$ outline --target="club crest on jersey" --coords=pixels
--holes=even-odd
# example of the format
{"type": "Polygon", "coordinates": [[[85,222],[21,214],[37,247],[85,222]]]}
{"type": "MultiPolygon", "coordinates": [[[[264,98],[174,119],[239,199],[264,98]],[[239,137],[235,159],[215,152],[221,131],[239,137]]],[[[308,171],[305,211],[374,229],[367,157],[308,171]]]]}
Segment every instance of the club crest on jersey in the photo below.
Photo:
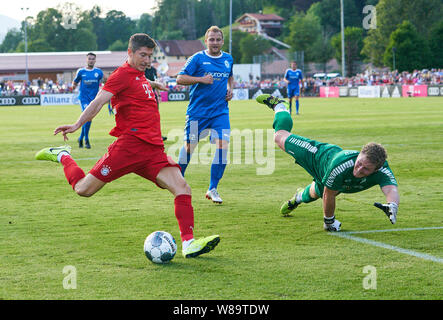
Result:
{"type": "Polygon", "coordinates": [[[110,175],[109,174],[111,170],[109,166],[105,165],[101,168],[101,169],[100,173],[104,176],[110,175]]]}
{"type": "Polygon", "coordinates": [[[225,59],[225,64],[226,68],[228,68],[229,70],[230,66],[230,65],[228,61],[226,60],[225,59]]]}
{"type": "Polygon", "coordinates": [[[99,74],[97,72],[93,75],[97,78],[99,77],[99,74]]]}

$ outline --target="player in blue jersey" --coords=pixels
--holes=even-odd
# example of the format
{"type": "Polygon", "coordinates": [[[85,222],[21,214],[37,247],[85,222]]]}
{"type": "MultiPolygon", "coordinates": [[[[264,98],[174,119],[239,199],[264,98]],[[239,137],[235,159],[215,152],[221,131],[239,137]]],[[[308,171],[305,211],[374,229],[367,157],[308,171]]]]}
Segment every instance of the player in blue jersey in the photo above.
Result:
{"type": "Polygon", "coordinates": [[[211,167],[211,175],[210,182],[206,197],[216,203],[223,203],[217,191],[218,184],[223,175],[227,162],[227,154],[230,136],[230,127],[228,101],[232,100],[234,83],[233,72],[233,57],[229,54],[221,51],[224,42],[222,29],[212,25],[206,32],[204,41],[208,49],[196,53],[189,59],[177,77],[177,84],[184,85],[190,85],[190,101],[187,109],[184,139],[184,145],[179,154],[179,164],[184,175],[194,149],[197,145],[199,140],[211,133],[210,142],[216,144],[216,150],[211,167]]]}
{"type": "Polygon", "coordinates": [[[300,85],[301,81],[301,90],[303,90],[303,77],[301,69],[297,69],[297,64],[294,60],[291,63],[291,69],[287,69],[284,76],[284,81],[288,83],[287,89],[287,93],[289,101],[289,110],[292,115],[292,103],[294,96],[296,100],[296,114],[299,114],[299,107],[300,85]]]}
{"type": "MultiPolygon", "coordinates": [[[[99,90],[100,82],[103,77],[103,73],[101,69],[94,67],[96,60],[96,55],[91,52],[87,54],[87,66],[83,68],[78,69],[75,79],[73,81],[73,90],[80,82],[79,95],[79,99],[81,104],[82,112],[86,109],[90,102],[94,100],[99,90]]],[[[91,148],[89,138],[89,133],[91,125],[91,121],[85,123],[82,127],[81,134],[78,140],[79,146],[81,149],[83,146],[83,138],[85,141],[85,148],[91,148]]]]}

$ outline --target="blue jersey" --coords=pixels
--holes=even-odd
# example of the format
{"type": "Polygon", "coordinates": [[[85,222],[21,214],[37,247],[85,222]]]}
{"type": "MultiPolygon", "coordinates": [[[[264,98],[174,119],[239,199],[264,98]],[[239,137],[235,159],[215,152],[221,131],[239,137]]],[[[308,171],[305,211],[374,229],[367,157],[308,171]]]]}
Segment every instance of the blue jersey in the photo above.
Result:
{"type": "Polygon", "coordinates": [[[300,69],[293,70],[291,69],[287,69],[285,73],[285,74],[284,78],[289,81],[288,86],[288,88],[299,88],[299,82],[304,78],[300,69]]]}
{"type": "Polygon", "coordinates": [[[233,58],[229,53],[222,52],[220,56],[216,57],[209,56],[206,51],[199,51],[189,58],[179,75],[187,75],[195,77],[202,77],[210,73],[214,79],[213,83],[208,85],[199,83],[192,85],[190,89],[190,101],[186,113],[191,119],[206,118],[212,118],[220,115],[229,113],[228,102],[225,100],[227,92],[227,86],[228,80],[233,74],[233,58]]]}
{"type": "Polygon", "coordinates": [[[103,77],[103,73],[101,69],[97,68],[94,68],[91,70],[84,68],[80,68],[77,72],[76,76],[74,80],[75,83],[80,83],[79,94],[79,99],[81,103],[85,103],[89,104],[96,96],[99,90],[100,81],[103,77]]]}

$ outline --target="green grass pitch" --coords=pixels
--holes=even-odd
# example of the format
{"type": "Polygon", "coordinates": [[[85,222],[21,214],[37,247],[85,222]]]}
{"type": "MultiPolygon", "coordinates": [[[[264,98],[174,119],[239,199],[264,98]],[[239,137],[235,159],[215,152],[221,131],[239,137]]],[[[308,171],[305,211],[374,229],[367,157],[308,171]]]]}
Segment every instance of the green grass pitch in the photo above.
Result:
{"type": "MultiPolygon", "coordinates": [[[[184,259],[181,255],[178,227],[173,211],[173,196],[135,175],[128,175],[109,184],[91,198],[78,197],[66,182],[61,164],[34,160],[35,153],[43,147],[63,145],[62,136],[52,136],[53,129],[58,125],[75,122],[80,112],[80,106],[20,107],[0,107],[0,299],[254,299],[287,300],[310,299],[442,299],[443,213],[443,98],[358,99],[354,98],[329,99],[301,98],[301,115],[296,117],[293,132],[314,139],[339,145],[347,149],[360,149],[365,142],[374,141],[384,144],[388,151],[390,165],[398,181],[401,200],[397,224],[392,225],[381,211],[372,206],[373,202],[385,202],[378,187],[356,194],[338,196],[336,216],[342,223],[343,232],[417,228],[421,229],[353,234],[367,242],[359,242],[331,235],[323,230],[321,201],[299,206],[292,218],[282,218],[279,213],[281,203],[291,197],[298,187],[307,185],[311,180],[307,173],[293,162],[292,158],[268,142],[273,116],[271,111],[253,101],[234,101],[230,103],[232,129],[230,161],[219,187],[224,203],[217,206],[204,198],[208,186],[211,156],[209,142],[203,139],[185,177],[192,188],[196,237],[220,234],[221,242],[213,252],[194,259],[184,259]],[[178,242],[178,253],[169,265],[156,265],[147,260],[142,250],[145,237],[156,229],[170,232],[178,242]],[[67,265],[75,268],[76,289],[64,289],[64,281],[75,274],[63,271],[67,265]],[[415,256],[390,249],[401,248],[421,255],[415,256]],[[375,247],[369,240],[393,247],[375,247]],[[435,257],[437,261],[428,260],[427,256],[435,257]],[[373,273],[365,272],[369,265],[373,273]]],[[[76,134],[70,136],[73,156],[87,173],[114,138],[107,134],[114,124],[105,107],[93,122],[91,130],[92,149],[77,149],[76,134]]],[[[176,160],[182,141],[186,102],[168,102],[160,105],[163,134],[169,134],[166,149],[176,160]]]]}

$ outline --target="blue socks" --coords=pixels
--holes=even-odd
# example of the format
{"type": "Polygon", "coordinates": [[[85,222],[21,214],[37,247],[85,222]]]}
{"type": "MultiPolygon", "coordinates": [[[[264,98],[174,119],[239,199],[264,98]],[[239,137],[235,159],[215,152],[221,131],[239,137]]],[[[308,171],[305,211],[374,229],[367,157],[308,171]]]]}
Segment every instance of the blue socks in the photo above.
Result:
{"type": "Polygon", "coordinates": [[[79,138],[79,141],[83,141],[81,140],[85,139],[85,141],[89,141],[89,133],[91,125],[91,121],[87,122],[82,126],[81,134],[79,138]]]}
{"type": "Polygon", "coordinates": [[[224,173],[226,167],[227,161],[227,154],[228,150],[226,149],[218,149],[217,147],[211,167],[211,176],[209,188],[208,190],[216,189],[220,180],[222,177],[224,173]]]}
{"type": "Polygon", "coordinates": [[[183,176],[184,176],[186,169],[190,161],[192,154],[193,153],[187,153],[185,148],[184,146],[180,149],[178,163],[179,164],[181,168],[181,172],[183,176]]]}
{"type": "Polygon", "coordinates": [[[296,100],[296,114],[300,113],[299,112],[299,100],[296,100]]]}
{"type": "MultiPolygon", "coordinates": [[[[211,172],[209,190],[216,188],[224,173],[226,167],[227,161],[227,157],[228,149],[218,149],[217,147],[215,153],[211,167],[211,172]]],[[[184,176],[187,167],[191,159],[192,154],[187,153],[184,146],[180,149],[178,163],[180,166],[182,175],[184,176]]]]}

